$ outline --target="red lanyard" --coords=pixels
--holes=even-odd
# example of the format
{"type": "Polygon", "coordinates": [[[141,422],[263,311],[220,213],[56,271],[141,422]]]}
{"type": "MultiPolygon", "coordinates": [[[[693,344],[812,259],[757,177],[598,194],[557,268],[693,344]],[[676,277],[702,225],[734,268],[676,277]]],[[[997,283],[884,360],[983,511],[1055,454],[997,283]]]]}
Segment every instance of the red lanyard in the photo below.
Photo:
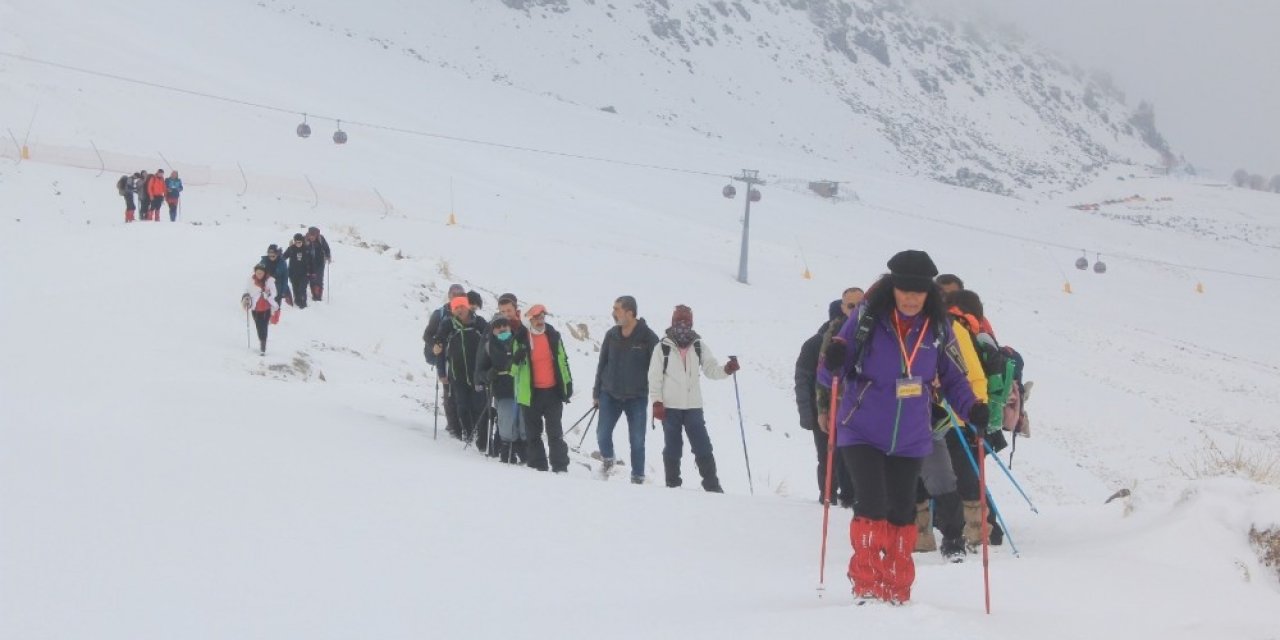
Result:
{"type": "Polygon", "coordinates": [[[895,332],[903,358],[904,368],[904,374],[910,376],[912,365],[917,355],[927,331],[930,320],[926,318],[922,327],[916,343],[910,355],[907,354],[901,325],[898,312],[895,310],[894,314],[895,332]]]}

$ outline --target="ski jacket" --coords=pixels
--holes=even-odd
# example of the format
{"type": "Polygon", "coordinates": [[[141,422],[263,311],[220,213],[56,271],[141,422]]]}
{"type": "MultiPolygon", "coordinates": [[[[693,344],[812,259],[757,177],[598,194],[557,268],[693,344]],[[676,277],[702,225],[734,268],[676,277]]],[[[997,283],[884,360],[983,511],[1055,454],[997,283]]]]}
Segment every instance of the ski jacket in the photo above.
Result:
{"type": "MultiPolygon", "coordinates": [[[[839,316],[827,322],[819,332],[820,342],[818,353],[820,362],[822,353],[824,353],[831,340],[847,322],[848,318],[844,316],[839,316]]],[[[829,382],[828,384],[817,384],[815,388],[815,401],[819,410],[824,409],[829,410],[831,399],[829,382]]],[[[815,376],[817,367],[815,363],[815,376]]]]}
{"type": "Polygon", "coordinates": [[[818,372],[819,382],[829,385],[834,375],[841,375],[840,399],[837,411],[837,446],[869,445],[889,455],[918,458],[928,455],[933,447],[929,385],[935,378],[939,381],[941,395],[950,403],[957,416],[966,416],[977,401],[963,366],[952,354],[958,347],[950,323],[945,324],[941,339],[929,319],[922,314],[904,321],[910,328],[900,341],[892,321],[897,311],[891,309],[872,326],[861,355],[857,354],[854,336],[858,322],[846,322],[837,336],[850,346],[850,352],[843,366],[834,372],[824,366],[818,372]],[[913,397],[898,398],[898,381],[904,377],[905,358],[901,352],[917,350],[918,343],[918,350],[910,368],[910,376],[918,378],[924,385],[923,392],[913,397]],[[855,374],[853,365],[860,360],[862,369],[855,374]]]}
{"type": "Polygon", "coordinates": [[[264,296],[272,311],[278,310],[279,306],[275,299],[277,295],[274,279],[269,274],[266,278],[263,286],[259,286],[251,274],[243,299],[247,299],[249,304],[248,308],[253,309],[257,307],[259,302],[264,296]]]}
{"type": "Polygon", "coordinates": [[[177,199],[183,189],[183,185],[180,178],[171,177],[164,180],[167,198],[177,199]]]}
{"type": "MultiPolygon", "coordinates": [[[[519,333],[513,332],[512,342],[516,344],[516,353],[525,352],[525,355],[520,358],[521,362],[514,367],[516,398],[520,405],[527,406],[531,405],[533,388],[532,353],[530,332],[526,329],[519,333]]],[[[552,325],[546,323],[545,328],[548,345],[552,354],[555,379],[555,388],[560,401],[565,403],[569,402],[573,392],[573,383],[566,353],[561,335],[552,325]]]]}
{"type": "Polygon", "coordinates": [[[152,198],[160,198],[164,196],[166,192],[165,183],[163,178],[160,178],[158,174],[153,174],[148,179],[146,187],[148,195],[152,198]]]}
{"type": "Polygon", "coordinates": [[[148,174],[144,174],[130,180],[131,189],[141,197],[147,198],[147,185],[150,177],[148,174]]]}
{"type": "Polygon", "coordinates": [[[323,235],[318,235],[314,239],[308,238],[303,246],[311,252],[314,272],[322,271],[324,267],[331,258],[331,253],[329,245],[323,235]]]}
{"type": "Polygon", "coordinates": [[[301,278],[309,275],[313,272],[311,255],[302,247],[291,244],[282,255],[284,260],[287,262],[289,275],[294,278],[301,278]]]}
{"type": "Polygon", "coordinates": [[[279,292],[278,295],[292,299],[292,294],[289,283],[289,271],[285,260],[279,257],[273,262],[269,257],[265,255],[261,257],[259,264],[265,268],[268,274],[279,284],[277,288],[279,292]]]}
{"type": "Polygon", "coordinates": [[[704,341],[699,338],[683,351],[668,337],[664,337],[652,352],[648,372],[649,402],[663,402],[667,409],[702,409],[703,403],[700,387],[700,374],[714,380],[723,379],[729,376],[704,341]],[[664,354],[664,348],[669,352],[664,354]]]}
{"type": "Polygon", "coordinates": [[[513,337],[505,342],[490,334],[477,354],[475,378],[478,384],[489,386],[490,392],[495,399],[515,399],[515,388],[513,368],[513,352],[519,343],[513,337]]]}
{"type": "MultiPolygon", "coordinates": [[[[967,379],[974,395],[980,402],[988,402],[987,378],[972,335],[968,329],[958,320],[952,320],[952,328],[961,356],[967,379]]],[[[961,425],[965,424],[964,417],[968,414],[957,414],[957,419],[961,425]]]]}
{"type": "Polygon", "coordinates": [[[443,354],[444,358],[439,360],[438,367],[450,381],[472,386],[476,385],[475,368],[479,347],[488,336],[488,324],[483,318],[473,317],[470,323],[464,324],[451,316],[446,325],[448,329],[443,354]]]}
{"type": "Polygon", "coordinates": [[[593,389],[593,399],[598,400],[602,392],[621,400],[647,397],[648,391],[648,369],[652,352],[660,339],[648,326],[644,319],[640,319],[629,337],[623,336],[621,327],[615,326],[607,332],[601,346],[596,378],[593,389]]]}
{"type": "Polygon", "coordinates": [[[815,333],[803,343],[795,365],[794,388],[801,427],[807,430],[814,430],[818,428],[817,422],[819,410],[817,402],[817,371],[821,354],[820,347],[823,342],[824,332],[829,324],[823,323],[815,333]]]}

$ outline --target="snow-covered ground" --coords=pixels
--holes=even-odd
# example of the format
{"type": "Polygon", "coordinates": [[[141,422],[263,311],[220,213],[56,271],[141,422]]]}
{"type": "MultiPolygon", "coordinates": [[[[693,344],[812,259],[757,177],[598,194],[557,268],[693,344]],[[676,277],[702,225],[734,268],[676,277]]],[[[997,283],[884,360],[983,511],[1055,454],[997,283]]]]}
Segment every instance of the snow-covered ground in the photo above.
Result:
{"type": "MultiPolygon", "coordinates": [[[[798,180],[841,174],[840,167],[757,142],[740,147],[436,69],[389,81],[400,63],[292,21],[245,26],[277,37],[221,41],[238,24],[201,9],[200,27],[157,53],[153,80],[269,104],[303,105],[369,122],[714,173],[759,167],[770,181],[752,212],[751,285],[735,283],[742,201],[719,196],[725,178],[544,155],[349,126],[350,144],[333,146],[324,121],[306,142],[292,136],[295,118],[0,58],[0,122],[21,140],[34,112],[28,162],[7,145],[0,160],[0,474],[0,638],[82,638],[779,637],[858,633],[958,637],[1275,638],[1280,583],[1247,546],[1248,527],[1280,525],[1280,491],[1235,479],[1188,481],[1178,471],[1210,441],[1263,454],[1279,450],[1280,344],[1267,336],[1279,299],[1280,200],[1271,195],[1154,177],[1135,167],[1054,201],[1017,201],[868,170],[838,203],[814,197],[798,180]],[[994,466],[988,472],[1022,557],[1001,546],[991,560],[993,616],[983,616],[981,565],[923,557],[911,607],[852,609],[844,587],[847,511],[834,512],[825,599],[815,598],[820,528],[810,436],[797,426],[791,383],[795,355],[843,287],[869,284],[895,250],[920,247],[982,294],[1001,338],[1027,355],[1034,437],[1020,441],[1014,471],[1042,512],[1034,516],[994,466]],[[749,490],[732,381],[704,384],[711,433],[728,496],[593,480],[575,463],[566,478],[498,465],[433,432],[433,383],[421,356],[425,319],[455,280],[485,293],[488,312],[502,290],[548,306],[555,326],[585,325],[588,338],[568,340],[578,394],[565,412],[568,423],[587,411],[596,355],[616,295],[636,295],[642,315],[660,330],[678,302],[693,306],[696,327],[718,354],[736,353],[755,490],[749,490]],[[329,300],[305,311],[287,309],[262,358],[246,348],[239,291],[265,247],[315,223],[335,246],[329,300]],[[159,153],[189,176],[181,223],[125,223],[113,185],[120,172],[166,166],[159,153]],[[1102,254],[1108,274],[1074,271],[1077,247],[1102,254]],[[106,172],[75,167],[96,145],[112,163],[106,172]],[[1143,195],[1144,199],[1084,212],[1067,206],[1143,195]],[[303,66],[288,52],[320,48],[303,66]],[[1102,504],[1120,487],[1133,497],[1102,504]]],[[[0,3],[1,49],[118,73],[151,49],[127,36],[163,6],[143,1],[117,11],[57,2],[38,11],[20,1],[0,3]]],[[[658,460],[661,439],[651,431],[647,457],[658,460]]]]}

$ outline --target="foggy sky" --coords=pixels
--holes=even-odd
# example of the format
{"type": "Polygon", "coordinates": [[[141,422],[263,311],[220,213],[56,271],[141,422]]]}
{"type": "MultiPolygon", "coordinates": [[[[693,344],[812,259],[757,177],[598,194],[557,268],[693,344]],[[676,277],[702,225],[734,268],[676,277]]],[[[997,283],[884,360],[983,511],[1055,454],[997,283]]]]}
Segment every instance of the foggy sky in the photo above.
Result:
{"type": "Polygon", "coordinates": [[[1031,40],[1085,67],[1109,71],[1133,108],[1142,98],[1155,103],[1157,126],[1175,151],[1202,170],[1223,178],[1239,167],[1269,177],[1280,173],[1280,0],[923,0],[922,5],[946,5],[943,11],[1011,23],[1021,28],[1031,40]]]}

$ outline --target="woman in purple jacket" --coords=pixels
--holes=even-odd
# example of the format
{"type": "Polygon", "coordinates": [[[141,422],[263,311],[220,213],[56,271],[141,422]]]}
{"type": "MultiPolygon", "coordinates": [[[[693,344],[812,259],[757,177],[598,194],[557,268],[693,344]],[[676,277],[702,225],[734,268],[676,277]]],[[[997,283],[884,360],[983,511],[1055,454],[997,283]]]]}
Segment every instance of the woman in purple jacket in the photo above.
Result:
{"type": "Polygon", "coordinates": [[[939,380],[941,393],[959,415],[983,429],[989,421],[988,407],[975,399],[965,373],[940,293],[931,279],[939,272],[926,252],[910,250],[898,253],[887,263],[891,273],[883,275],[825,351],[818,378],[828,384],[835,375],[841,378],[840,399],[836,414],[838,452],[854,478],[854,517],[849,530],[853,549],[848,574],[860,603],[875,598],[899,605],[909,600],[915,572],[912,553],[916,541],[915,508],[916,487],[922,460],[933,448],[930,411],[932,381],[939,380]]]}

